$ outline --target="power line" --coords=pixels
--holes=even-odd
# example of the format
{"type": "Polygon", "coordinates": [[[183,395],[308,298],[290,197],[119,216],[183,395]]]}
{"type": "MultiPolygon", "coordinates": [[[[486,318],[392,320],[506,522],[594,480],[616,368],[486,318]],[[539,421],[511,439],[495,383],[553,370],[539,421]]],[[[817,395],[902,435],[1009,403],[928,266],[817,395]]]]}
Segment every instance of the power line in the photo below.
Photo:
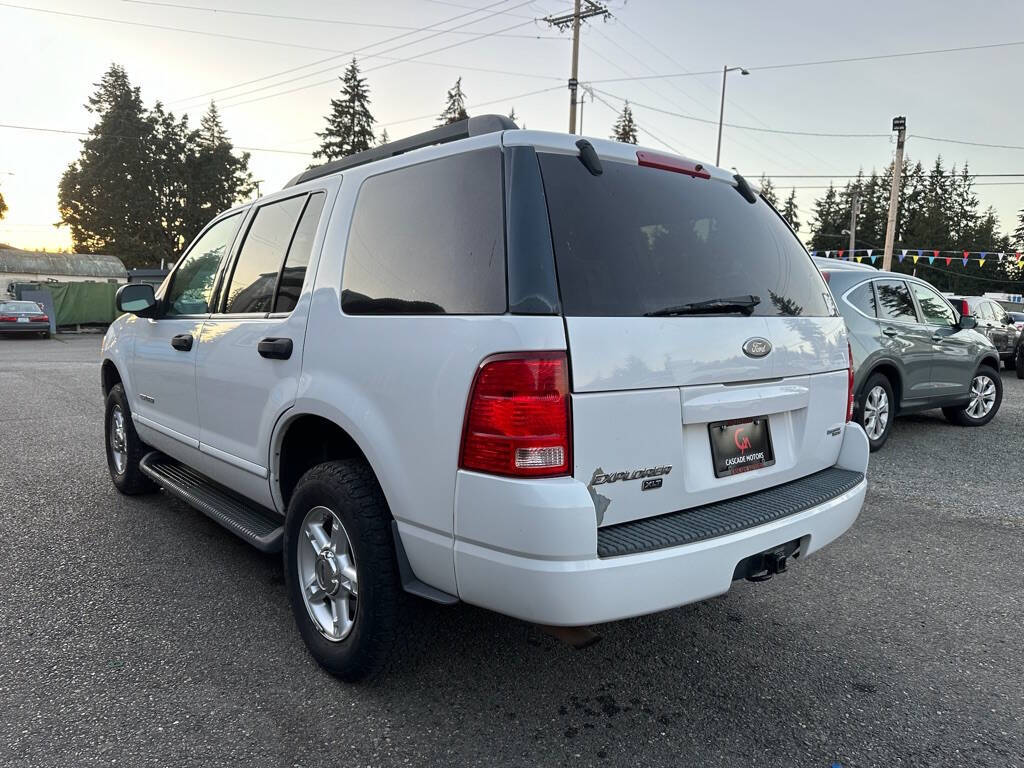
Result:
{"type": "MultiPolygon", "coordinates": [[[[1011,182],[982,182],[974,184],[973,187],[996,186],[1013,186],[1020,185],[1024,186],[1024,182],[1011,182]]],[[[829,189],[831,186],[819,185],[781,185],[780,189],[829,189]]]]}
{"type": "MultiPolygon", "coordinates": [[[[823,179],[844,179],[869,178],[869,176],[862,174],[775,174],[768,172],[764,172],[760,175],[766,176],[772,179],[785,179],[789,178],[800,179],[818,178],[823,179]]],[[[1024,177],[1024,173],[969,173],[965,175],[969,178],[1019,177],[1024,177]]],[[[957,173],[955,177],[959,178],[965,174],[957,173]]]]}
{"type": "MultiPolygon", "coordinates": [[[[540,94],[563,90],[564,86],[561,85],[494,99],[488,101],[475,103],[467,105],[467,109],[474,109],[499,103],[508,103],[518,99],[521,99],[540,94]]],[[[378,124],[381,127],[387,127],[416,121],[426,119],[436,119],[437,113],[432,113],[378,124]]]]}
{"type": "MultiPolygon", "coordinates": [[[[990,49],[1018,46],[1024,46],[1024,41],[1010,41],[1008,42],[915,51],[854,57],[827,59],[746,67],[749,71],[764,71],[858,62],[948,53],[990,49]]],[[[597,80],[591,82],[600,83],[622,82],[635,80],[658,79],[697,76],[719,74],[721,70],[707,70],[709,71],[668,73],[666,74],[597,80]]]]}
{"type": "MultiPolygon", "coordinates": [[[[295,21],[371,28],[416,31],[421,31],[421,28],[412,26],[334,19],[317,17],[310,17],[237,10],[224,8],[198,6],[153,0],[122,0],[122,2],[139,5],[171,8],[222,14],[295,21]]],[[[504,34],[500,37],[523,39],[538,39],[565,40],[560,36],[548,35],[504,34]]],[[[450,34],[471,35],[475,33],[453,30],[450,34]]]]}
{"type": "Polygon", "coordinates": [[[1024,146],[1018,145],[1011,145],[987,143],[946,138],[934,137],[917,134],[911,134],[909,138],[921,139],[938,142],[954,143],[957,144],[982,147],[1007,149],[1020,150],[1024,150],[1024,146]]]}
{"type": "MultiPolygon", "coordinates": [[[[637,124],[637,130],[649,136],[676,154],[685,154],[647,129],[637,124]]],[[[614,113],[616,113],[616,109],[608,102],[600,96],[595,89],[592,93],[593,97],[602,103],[614,113]]]]}
{"type": "MultiPolygon", "coordinates": [[[[86,131],[11,124],[0,124],[0,128],[57,134],[88,136],[93,135],[86,131]]],[[[234,149],[253,152],[262,152],[310,156],[312,152],[304,152],[300,151],[238,145],[232,145],[234,149]]],[[[141,141],[146,137],[130,136],[104,133],[99,135],[106,138],[113,138],[123,140],[141,141]]]]}

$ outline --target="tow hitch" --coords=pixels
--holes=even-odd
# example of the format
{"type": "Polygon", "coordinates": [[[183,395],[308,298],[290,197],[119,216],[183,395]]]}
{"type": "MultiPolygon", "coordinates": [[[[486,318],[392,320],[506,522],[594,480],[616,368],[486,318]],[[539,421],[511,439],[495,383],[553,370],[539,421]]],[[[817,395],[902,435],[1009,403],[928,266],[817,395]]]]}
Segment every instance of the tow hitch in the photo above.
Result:
{"type": "Polygon", "coordinates": [[[748,557],[739,562],[734,571],[733,580],[745,579],[752,582],[762,582],[770,580],[776,574],[784,573],[787,569],[789,557],[794,556],[799,548],[799,539],[787,543],[748,557]]]}

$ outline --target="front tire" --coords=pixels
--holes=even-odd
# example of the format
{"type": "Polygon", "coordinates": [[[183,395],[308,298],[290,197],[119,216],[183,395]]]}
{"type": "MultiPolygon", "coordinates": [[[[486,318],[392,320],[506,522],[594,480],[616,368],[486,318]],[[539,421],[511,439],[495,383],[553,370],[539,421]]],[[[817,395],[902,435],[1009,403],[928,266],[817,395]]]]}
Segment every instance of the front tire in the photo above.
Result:
{"type": "Polygon", "coordinates": [[[1001,404],[1002,394],[1002,383],[1000,375],[994,368],[986,365],[978,369],[971,382],[968,404],[962,407],[942,409],[945,416],[950,422],[962,426],[982,426],[992,420],[998,411],[1001,404]]]}
{"type": "Polygon", "coordinates": [[[1024,379],[1024,341],[1017,346],[1015,360],[1015,368],[1017,379],[1024,379]]]}
{"type": "Polygon", "coordinates": [[[289,599],[300,634],[316,661],[332,674],[348,682],[362,681],[378,673],[387,664],[396,635],[404,594],[399,577],[387,503],[371,468],[361,460],[341,460],[318,465],[301,477],[289,503],[285,526],[283,559],[289,599]]]}
{"type": "Polygon", "coordinates": [[[893,390],[889,378],[880,373],[875,373],[868,380],[864,388],[864,395],[858,419],[868,438],[870,451],[874,452],[880,449],[886,442],[890,434],[895,413],[893,390]]]}
{"type": "Polygon", "coordinates": [[[122,384],[118,383],[112,387],[107,396],[104,423],[107,462],[112,481],[117,490],[126,495],[137,495],[155,491],[156,487],[150,479],[141,472],[139,462],[150,449],[138,436],[132,420],[130,408],[122,384]]]}

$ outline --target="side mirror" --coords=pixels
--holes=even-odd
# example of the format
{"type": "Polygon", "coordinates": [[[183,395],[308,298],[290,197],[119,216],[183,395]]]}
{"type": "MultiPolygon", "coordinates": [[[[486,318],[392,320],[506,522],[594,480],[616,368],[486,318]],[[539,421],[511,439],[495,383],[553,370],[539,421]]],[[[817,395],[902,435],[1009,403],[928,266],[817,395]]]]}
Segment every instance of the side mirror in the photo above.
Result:
{"type": "Polygon", "coordinates": [[[975,329],[977,326],[977,319],[972,315],[961,315],[958,322],[957,327],[960,330],[966,330],[975,329]]]}
{"type": "Polygon", "coordinates": [[[150,317],[154,316],[157,304],[153,287],[150,283],[131,283],[121,286],[117,291],[115,297],[115,305],[118,312],[129,313],[144,317],[150,317]]]}

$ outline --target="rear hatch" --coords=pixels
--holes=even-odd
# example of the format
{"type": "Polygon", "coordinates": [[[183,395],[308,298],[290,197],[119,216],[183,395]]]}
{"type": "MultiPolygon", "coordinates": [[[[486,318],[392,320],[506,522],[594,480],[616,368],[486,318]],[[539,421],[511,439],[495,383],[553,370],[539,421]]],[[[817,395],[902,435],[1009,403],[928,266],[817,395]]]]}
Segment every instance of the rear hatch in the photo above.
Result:
{"type": "Polygon", "coordinates": [[[658,168],[604,159],[602,173],[594,176],[574,154],[539,153],[548,207],[572,373],[574,476],[591,488],[601,526],[662,514],[760,490],[822,470],[837,461],[846,414],[848,355],[844,324],[817,269],[791,230],[762,198],[749,203],[730,177],[665,158],[658,168]]]}

